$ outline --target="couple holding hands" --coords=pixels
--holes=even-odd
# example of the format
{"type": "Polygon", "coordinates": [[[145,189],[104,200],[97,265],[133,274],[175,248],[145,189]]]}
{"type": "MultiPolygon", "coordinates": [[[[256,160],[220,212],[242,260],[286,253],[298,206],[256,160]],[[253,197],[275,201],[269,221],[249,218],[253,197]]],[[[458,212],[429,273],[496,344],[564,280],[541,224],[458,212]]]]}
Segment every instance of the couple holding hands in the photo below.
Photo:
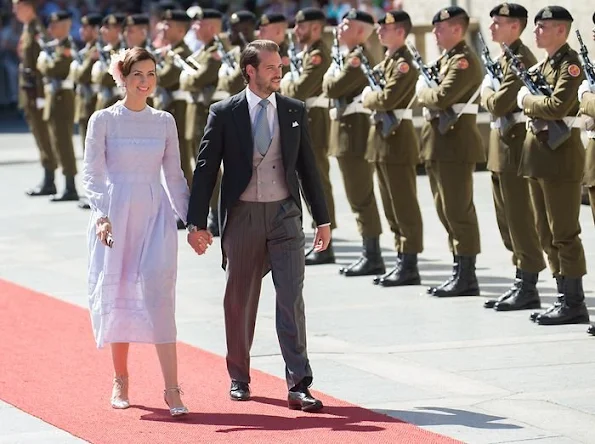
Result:
{"type": "Polygon", "coordinates": [[[271,40],[255,40],[242,51],[240,65],[247,87],[240,93],[211,106],[199,152],[191,193],[181,170],[177,127],[171,114],[148,107],[147,99],[154,91],[157,81],[155,57],[143,48],[131,48],[114,56],[109,71],[126,94],[123,100],[91,116],[86,139],[83,181],[93,211],[88,230],[89,255],[88,290],[91,320],[97,347],[110,343],[114,369],[111,406],[119,409],[129,407],[127,356],[130,342],[155,344],[165,382],[164,399],[173,417],[189,413],[182,401],[177,372],[175,308],[178,234],[174,212],[188,225],[188,244],[200,255],[205,253],[213,238],[206,228],[210,200],[222,162],[224,170],[220,198],[221,243],[226,280],[224,307],[227,348],[226,362],[231,382],[229,395],[232,400],[243,401],[250,399],[250,356],[262,279],[270,270],[276,290],[276,328],[285,365],[289,408],[311,412],[320,410],[324,405],[309,392],[313,374],[307,357],[303,289],[305,262],[300,186],[316,223],[315,248],[322,252],[331,240],[329,218],[310,143],[305,104],[278,94],[282,65],[278,46],[271,40]]]}

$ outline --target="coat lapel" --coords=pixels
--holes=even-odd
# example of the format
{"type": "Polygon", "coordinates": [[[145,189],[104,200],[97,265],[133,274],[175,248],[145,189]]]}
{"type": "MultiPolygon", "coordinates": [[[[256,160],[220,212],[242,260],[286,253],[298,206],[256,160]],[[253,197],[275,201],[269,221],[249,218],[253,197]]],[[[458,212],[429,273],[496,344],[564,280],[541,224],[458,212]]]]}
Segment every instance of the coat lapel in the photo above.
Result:
{"type": "Polygon", "coordinates": [[[253,142],[252,129],[245,90],[236,96],[236,100],[233,106],[232,113],[233,118],[238,131],[239,139],[242,146],[241,151],[246,154],[248,162],[252,165],[253,159],[253,142]]]}
{"type": "Polygon", "coordinates": [[[290,158],[289,148],[291,145],[288,139],[290,135],[288,129],[291,123],[290,120],[292,116],[290,111],[294,111],[289,109],[286,102],[280,94],[276,94],[277,110],[279,126],[279,130],[280,142],[283,164],[286,172],[288,168],[287,164],[290,158]]]}

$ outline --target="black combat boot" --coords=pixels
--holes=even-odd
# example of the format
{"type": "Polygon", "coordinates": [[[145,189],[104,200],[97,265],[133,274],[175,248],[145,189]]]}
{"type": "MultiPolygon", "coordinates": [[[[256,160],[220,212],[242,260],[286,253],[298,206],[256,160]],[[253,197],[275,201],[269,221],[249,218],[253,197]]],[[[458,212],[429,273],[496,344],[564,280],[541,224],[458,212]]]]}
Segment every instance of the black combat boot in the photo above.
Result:
{"type": "Polygon", "coordinates": [[[339,270],[341,274],[348,277],[384,274],[386,270],[381,254],[380,246],[378,237],[373,238],[363,238],[363,249],[361,257],[347,267],[343,267],[339,270]]]}
{"type": "Polygon", "coordinates": [[[553,275],[556,281],[557,291],[557,301],[545,311],[535,311],[530,314],[530,320],[535,322],[538,316],[542,314],[546,314],[551,312],[557,309],[561,305],[564,300],[563,291],[563,287],[564,277],[559,275],[553,275]]]}
{"type": "Polygon", "coordinates": [[[54,170],[44,169],[44,175],[42,180],[39,185],[25,191],[28,196],[46,196],[55,195],[57,192],[54,180],[55,182],[54,170]]]}
{"type": "Polygon", "coordinates": [[[88,199],[85,197],[81,197],[77,205],[78,207],[78,208],[86,210],[90,209],[90,205],[88,199]]]}
{"type": "Polygon", "coordinates": [[[373,280],[373,284],[375,285],[379,285],[381,280],[390,276],[398,271],[402,257],[402,253],[399,252],[397,255],[396,261],[394,266],[384,274],[375,276],[373,280]]]}
{"type": "Polygon", "coordinates": [[[453,255],[453,266],[451,275],[448,279],[438,286],[434,286],[426,288],[426,293],[432,295],[437,289],[441,289],[451,284],[458,274],[459,268],[459,256],[453,255]]]}
{"type": "Polygon", "coordinates": [[[417,254],[413,254],[403,253],[400,261],[399,261],[394,273],[389,274],[380,279],[379,285],[386,287],[390,287],[412,285],[420,285],[421,283],[417,262],[417,254]]]}
{"type": "Polygon", "coordinates": [[[65,189],[61,195],[55,195],[50,198],[51,203],[52,202],[79,201],[79,196],[76,190],[75,181],[74,176],[65,176],[65,189]]]}
{"type": "Polygon", "coordinates": [[[315,251],[314,246],[310,247],[305,256],[305,265],[311,265],[330,264],[335,263],[335,257],[334,252],[331,241],[328,246],[326,250],[319,252],[315,251]]]}
{"type": "Polygon", "coordinates": [[[211,209],[210,213],[209,214],[207,224],[207,228],[214,237],[216,237],[220,236],[218,210],[216,209],[211,209]]]}
{"type": "Polygon", "coordinates": [[[589,334],[595,336],[595,324],[591,324],[588,329],[587,332],[589,334]]]}
{"type": "Polygon", "coordinates": [[[563,302],[553,310],[539,315],[536,319],[536,322],[541,325],[557,325],[570,324],[589,323],[589,314],[584,301],[585,298],[582,283],[582,277],[576,278],[564,277],[563,284],[563,302]]]}
{"type": "Polygon", "coordinates": [[[515,279],[511,288],[509,289],[497,299],[487,299],[484,303],[484,308],[494,308],[495,304],[503,301],[508,298],[516,291],[520,288],[522,280],[521,277],[521,270],[517,267],[515,279]]]}
{"type": "Polygon", "coordinates": [[[512,293],[509,297],[502,301],[497,302],[493,308],[497,311],[511,311],[529,309],[536,309],[541,307],[539,295],[536,285],[538,280],[538,273],[533,273],[521,271],[521,283],[517,290],[512,293]]]}
{"type": "Polygon", "coordinates": [[[444,285],[442,288],[438,287],[432,294],[433,296],[440,297],[473,296],[478,296],[480,292],[476,276],[475,269],[476,256],[459,256],[458,261],[458,272],[454,279],[447,285],[444,285]]]}

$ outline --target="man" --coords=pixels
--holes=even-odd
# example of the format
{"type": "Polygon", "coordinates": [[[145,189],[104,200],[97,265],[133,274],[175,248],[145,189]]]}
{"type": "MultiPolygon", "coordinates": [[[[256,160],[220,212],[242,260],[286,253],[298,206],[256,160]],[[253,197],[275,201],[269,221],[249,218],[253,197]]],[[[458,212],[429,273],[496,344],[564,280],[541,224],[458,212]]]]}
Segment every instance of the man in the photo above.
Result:
{"type": "MultiPolygon", "coordinates": [[[[212,99],[215,102],[225,99],[240,92],[244,86],[244,82],[239,63],[240,55],[246,44],[254,40],[254,36],[256,24],[256,17],[251,11],[239,11],[232,14],[230,18],[229,41],[233,47],[227,54],[226,59],[222,59],[222,63],[218,73],[218,81],[216,89],[212,99]]],[[[215,189],[211,199],[211,210],[209,216],[209,223],[208,227],[212,234],[218,237],[220,230],[220,222],[218,206],[220,187],[221,175],[219,175],[215,189]]],[[[222,57],[226,54],[221,54],[222,57]]]]}
{"type": "Polygon", "coordinates": [[[43,119],[47,122],[51,144],[59,159],[65,179],[65,187],[62,194],[53,196],[50,200],[54,202],[71,201],[78,201],[79,197],[75,185],[75,177],[77,170],[73,144],[74,100],[73,82],[68,77],[73,56],[73,50],[69,39],[71,24],[71,14],[65,10],[50,14],[48,31],[56,43],[55,50],[51,56],[45,51],[40,53],[37,62],[37,68],[43,76],[45,99],[43,119]]]}
{"type": "Polygon", "coordinates": [[[288,24],[286,16],[281,13],[268,13],[261,16],[257,23],[257,27],[259,31],[259,39],[271,40],[278,44],[280,49],[280,53],[283,65],[283,74],[285,75],[290,69],[290,61],[288,55],[288,49],[287,34],[288,24]]]}
{"type": "Polygon", "coordinates": [[[286,367],[286,377],[288,388],[288,407],[310,412],[320,410],[323,404],[311,395],[308,389],[312,382],[312,371],[307,357],[304,306],[302,291],[305,270],[303,250],[305,239],[301,224],[300,186],[311,207],[318,227],[314,241],[318,249],[326,249],[331,237],[329,219],[310,143],[306,111],[303,103],[277,94],[280,85],[282,64],[278,46],[273,41],[257,40],[247,45],[241,55],[240,66],[248,86],[244,91],[212,106],[197,160],[188,213],[188,242],[198,254],[203,254],[212,240],[212,235],[206,230],[209,202],[221,163],[224,158],[220,205],[221,212],[223,263],[227,278],[224,303],[227,344],[227,366],[231,381],[230,396],[232,400],[244,401],[250,398],[250,350],[253,338],[262,277],[271,269],[277,295],[277,332],[286,367]]]}
{"type": "Polygon", "coordinates": [[[345,277],[384,274],[385,268],[380,249],[379,238],[381,231],[381,223],[374,193],[373,174],[373,166],[365,159],[365,155],[370,124],[370,111],[361,105],[361,91],[368,85],[368,81],[361,68],[361,54],[371,61],[370,53],[362,46],[373,32],[375,23],[373,17],[368,13],[352,9],[344,17],[338,28],[338,40],[349,49],[344,58],[343,68],[338,70],[333,62],[323,79],[323,91],[335,103],[340,100],[348,104],[343,111],[335,107],[331,109],[330,144],[331,154],[336,157],[341,171],[347,197],[352,211],[355,215],[359,232],[362,237],[363,249],[361,257],[351,264],[339,270],[345,277]]]}
{"type": "MultiPolygon", "coordinates": [[[[75,110],[75,116],[74,121],[78,123],[82,143],[83,153],[85,149],[85,141],[88,122],[96,108],[97,94],[93,88],[91,76],[92,67],[98,58],[96,44],[99,34],[99,29],[102,19],[101,15],[93,12],[81,17],[80,38],[85,44],[84,48],[79,52],[79,57],[72,62],[70,68],[70,78],[76,85],[75,110]]],[[[81,198],[77,206],[82,209],[91,209],[86,197],[81,198]]]]}
{"type": "Polygon", "coordinates": [[[92,68],[92,81],[98,91],[97,98],[96,110],[104,109],[114,104],[123,97],[123,90],[117,87],[114,79],[108,71],[111,55],[116,53],[122,48],[122,28],[126,15],[119,13],[112,13],[103,18],[100,30],[100,38],[98,48],[98,58],[92,68]]]}
{"type": "Polygon", "coordinates": [[[221,33],[222,25],[222,14],[214,9],[199,9],[194,18],[192,29],[203,44],[198,52],[192,55],[193,65],[197,70],[193,73],[183,70],[180,76],[180,89],[189,92],[191,96],[187,105],[185,138],[187,143],[191,148],[195,158],[198,153],[198,147],[206,121],[209,107],[218,79],[218,74],[221,64],[221,58],[217,51],[215,36],[221,33]]]}
{"type": "Polygon", "coordinates": [[[138,47],[149,48],[151,47],[150,30],[150,17],[146,14],[132,14],[125,18],[123,35],[128,48],[138,47]]]}
{"type": "Polygon", "coordinates": [[[534,18],[535,27],[534,32],[537,47],[546,51],[547,57],[537,68],[554,91],[551,97],[531,95],[526,87],[522,87],[517,96],[517,103],[530,121],[523,148],[520,164],[520,172],[530,179],[530,195],[538,220],[538,232],[542,245],[551,244],[552,253],[549,257],[549,265],[558,282],[559,302],[550,309],[530,318],[541,325],[556,325],[588,322],[589,316],[584,300],[582,278],[586,273],[584,250],[579,235],[581,231],[579,220],[581,185],[585,162],[584,150],[576,116],[579,110],[577,95],[578,89],[584,77],[577,53],[566,43],[573,19],[570,13],[563,7],[551,6],[540,10],[534,18]],[[558,146],[549,145],[549,130],[541,125],[542,121],[551,126],[556,121],[562,121],[569,129],[568,139],[558,146]]]}
{"type": "MultiPolygon", "coordinates": [[[[282,94],[305,102],[308,113],[308,121],[312,136],[312,147],[318,171],[320,175],[331,224],[331,230],[336,228],[335,209],[331,181],[329,175],[328,144],[330,120],[328,110],[329,99],[322,95],[322,80],[331,63],[330,51],[322,39],[326,18],[322,10],[315,8],[304,8],[296,13],[294,33],[302,49],[302,69],[298,77],[294,78],[290,72],[285,74],[281,84],[282,94]]],[[[313,265],[335,263],[335,257],[331,242],[326,250],[320,251],[311,248],[307,251],[305,260],[306,265],[313,265]]]]}
{"type": "MultiPolygon", "coordinates": [[[[595,220],[595,85],[590,85],[586,78],[582,83],[578,91],[578,96],[580,103],[580,113],[586,117],[589,141],[586,152],[586,160],[583,180],[588,189],[590,203],[594,220],[595,220]]],[[[595,324],[591,324],[587,331],[590,334],[595,336],[595,324]]],[[[593,38],[595,41],[595,27],[593,33],[593,38]]],[[[595,15],[594,13],[592,19],[595,24],[595,15]]]]}
{"type": "Polygon", "coordinates": [[[47,124],[43,121],[42,114],[44,96],[42,78],[36,66],[38,56],[41,50],[38,40],[42,38],[43,28],[40,20],[37,15],[34,0],[13,0],[13,11],[18,21],[24,25],[20,41],[21,49],[21,60],[19,68],[19,106],[23,109],[25,118],[34,138],[39,151],[40,159],[44,174],[40,184],[25,191],[28,196],[49,196],[57,193],[53,176],[58,164],[51,144],[47,124]]]}
{"type": "Polygon", "coordinates": [[[428,87],[421,76],[416,88],[419,103],[426,108],[423,113],[427,120],[422,129],[422,153],[438,215],[448,234],[449,247],[454,257],[452,277],[437,287],[429,287],[428,293],[437,297],[446,297],[479,295],[479,287],[475,272],[476,255],[480,252],[479,228],[473,198],[473,172],[477,163],[485,160],[481,138],[476,122],[477,106],[475,102],[483,76],[481,64],[474,52],[464,40],[470,19],[464,9],[453,6],[441,10],[432,18],[433,30],[438,45],[444,52],[437,63],[442,79],[440,84],[433,88],[428,87]],[[439,126],[439,113],[452,108],[457,118],[447,129],[439,126]]]}
{"type": "MultiPolygon", "coordinates": [[[[482,104],[492,115],[492,119],[487,167],[492,173],[492,189],[497,221],[504,245],[512,254],[513,264],[516,268],[516,276],[512,287],[497,299],[489,299],[484,303],[484,307],[504,311],[540,308],[540,299],[536,286],[538,275],[546,266],[535,226],[535,214],[530,202],[528,180],[518,175],[519,164],[526,132],[525,121],[516,103],[516,96],[523,84],[512,70],[510,58],[504,53],[497,61],[501,66],[503,77],[500,81],[492,79],[488,73],[484,79],[481,92],[482,104]]],[[[527,11],[523,6],[512,3],[503,3],[493,8],[490,12],[492,19],[490,29],[493,42],[507,45],[526,67],[535,66],[536,60],[533,54],[522,42],[520,37],[527,24],[527,11]]]]}
{"type": "Polygon", "coordinates": [[[375,70],[385,82],[374,89],[369,86],[365,88],[362,94],[363,105],[376,114],[387,113],[400,123],[387,134],[383,133],[382,123],[378,122],[370,128],[366,158],[374,165],[377,175],[384,211],[395,239],[395,247],[398,255],[395,267],[382,276],[377,277],[373,282],[384,287],[390,287],[408,285],[417,285],[421,283],[417,262],[417,255],[423,251],[423,224],[416,191],[416,169],[419,158],[419,144],[412,121],[411,107],[415,93],[415,88],[418,72],[412,65],[411,55],[407,49],[405,42],[412,26],[410,17],[406,12],[393,10],[386,13],[378,22],[377,33],[381,44],[387,48],[385,59],[375,70]]]}
{"type": "MultiPolygon", "coordinates": [[[[176,121],[180,151],[181,167],[189,187],[192,183],[192,168],[193,148],[186,141],[185,135],[186,121],[186,113],[188,94],[180,89],[180,76],[182,69],[176,61],[177,56],[184,60],[191,55],[191,51],[183,40],[191,20],[184,10],[168,10],[164,10],[163,17],[165,36],[168,46],[164,48],[163,63],[157,68],[158,86],[154,100],[154,108],[170,112],[176,121]]],[[[178,220],[178,228],[184,228],[182,220],[178,220]]]]}

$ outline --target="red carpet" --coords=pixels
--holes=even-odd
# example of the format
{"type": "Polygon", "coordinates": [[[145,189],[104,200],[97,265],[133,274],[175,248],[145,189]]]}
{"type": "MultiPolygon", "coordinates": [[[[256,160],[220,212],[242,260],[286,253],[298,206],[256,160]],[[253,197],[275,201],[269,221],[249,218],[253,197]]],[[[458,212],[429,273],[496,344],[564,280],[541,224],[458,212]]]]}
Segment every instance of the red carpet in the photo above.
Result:
{"type": "Polygon", "coordinates": [[[236,441],[246,443],[294,443],[298,441],[320,444],[331,443],[429,443],[442,444],[459,442],[452,439],[425,431],[413,425],[396,420],[321,394],[326,407],[324,413],[312,415],[288,410],[285,404],[285,382],[275,377],[253,370],[252,392],[254,396],[251,402],[233,402],[227,399],[228,381],[224,359],[183,343],[179,344],[180,379],[185,393],[184,399],[192,413],[182,420],[171,419],[162,398],[162,384],[157,357],[151,345],[132,345],[130,354],[131,408],[123,411],[112,410],[108,401],[111,390],[111,363],[109,348],[99,351],[95,347],[86,310],[10,283],[0,280],[0,398],[22,410],[85,440],[95,443],[213,443],[236,441]]]}

